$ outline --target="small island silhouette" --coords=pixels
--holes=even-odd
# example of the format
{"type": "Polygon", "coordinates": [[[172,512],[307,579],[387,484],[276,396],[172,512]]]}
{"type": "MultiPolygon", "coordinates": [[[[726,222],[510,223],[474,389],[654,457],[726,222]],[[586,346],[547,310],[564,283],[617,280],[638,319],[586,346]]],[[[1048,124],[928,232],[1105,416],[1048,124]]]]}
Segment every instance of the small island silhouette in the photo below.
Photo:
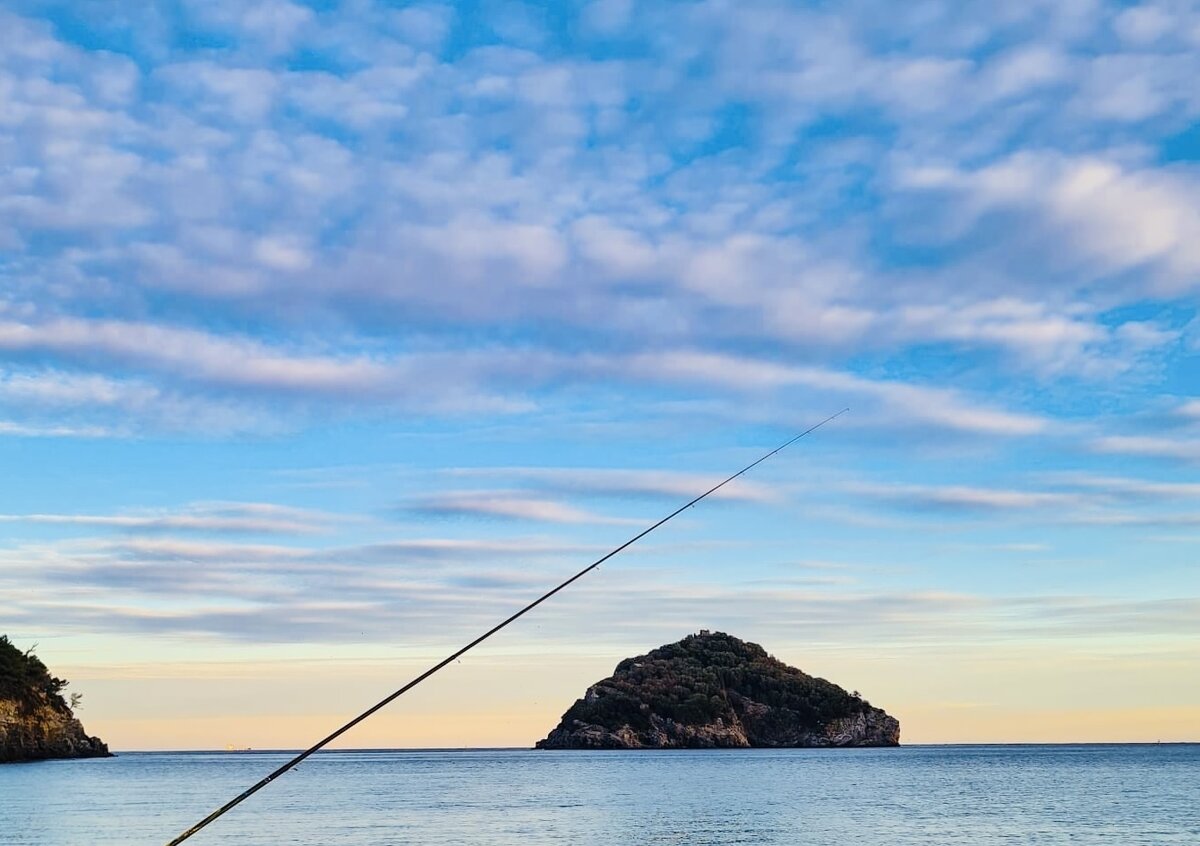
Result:
{"type": "Polygon", "coordinates": [[[0,763],[62,758],[111,757],[107,745],[97,737],[88,736],[73,711],[78,702],[77,696],[68,701],[61,695],[68,682],[52,675],[42,661],[31,650],[21,651],[4,635],[0,635],[0,763]]]}
{"type": "Polygon", "coordinates": [[[590,749],[898,746],[900,722],[857,695],[821,678],[813,677],[770,656],[762,647],[724,633],[704,631],[656,649],[647,654],[622,660],[611,677],[596,683],[566,711],[557,727],[535,746],[540,749],[590,749]]]}

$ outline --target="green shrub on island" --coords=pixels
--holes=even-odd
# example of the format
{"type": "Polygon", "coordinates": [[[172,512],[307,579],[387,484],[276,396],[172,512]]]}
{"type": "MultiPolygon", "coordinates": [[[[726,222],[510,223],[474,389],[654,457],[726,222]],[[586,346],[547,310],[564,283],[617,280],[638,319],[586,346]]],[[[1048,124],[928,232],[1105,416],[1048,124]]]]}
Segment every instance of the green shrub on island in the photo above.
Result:
{"type": "Polygon", "coordinates": [[[806,723],[824,722],[870,709],[870,704],[830,682],[806,674],[768,655],[762,647],[719,633],[692,637],[656,649],[644,656],[623,660],[612,677],[603,683],[606,695],[578,700],[563,717],[588,723],[609,724],[625,722],[636,729],[648,727],[650,712],[681,723],[706,723],[734,717],[728,696],[730,692],[774,709],[784,709],[806,723]]]}

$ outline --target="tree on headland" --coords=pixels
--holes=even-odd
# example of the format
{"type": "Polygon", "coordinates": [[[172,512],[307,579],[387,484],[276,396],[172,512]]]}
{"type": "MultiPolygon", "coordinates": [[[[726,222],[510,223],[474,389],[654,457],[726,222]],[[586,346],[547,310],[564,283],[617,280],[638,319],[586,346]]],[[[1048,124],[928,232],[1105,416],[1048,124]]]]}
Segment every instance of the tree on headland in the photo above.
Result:
{"type": "Polygon", "coordinates": [[[0,635],[0,699],[14,700],[27,707],[35,707],[39,693],[52,703],[63,708],[70,707],[63,697],[62,693],[68,682],[52,675],[44,663],[34,654],[35,644],[23,652],[13,644],[7,635],[0,635]]]}

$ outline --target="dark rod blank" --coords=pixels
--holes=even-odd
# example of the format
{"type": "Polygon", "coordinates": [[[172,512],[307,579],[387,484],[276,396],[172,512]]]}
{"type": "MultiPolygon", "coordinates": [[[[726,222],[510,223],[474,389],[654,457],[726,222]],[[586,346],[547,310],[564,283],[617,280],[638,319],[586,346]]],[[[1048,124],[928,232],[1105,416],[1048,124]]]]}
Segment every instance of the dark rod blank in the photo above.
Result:
{"type": "Polygon", "coordinates": [[[289,770],[343,734],[501,630],[605,562],[705,498],[802,438],[849,410],[843,409],[800,433],[696,497],[623,543],[456,651],[285,763],[170,841],[165,846],[176,846],[189,838],[289,770]]]}

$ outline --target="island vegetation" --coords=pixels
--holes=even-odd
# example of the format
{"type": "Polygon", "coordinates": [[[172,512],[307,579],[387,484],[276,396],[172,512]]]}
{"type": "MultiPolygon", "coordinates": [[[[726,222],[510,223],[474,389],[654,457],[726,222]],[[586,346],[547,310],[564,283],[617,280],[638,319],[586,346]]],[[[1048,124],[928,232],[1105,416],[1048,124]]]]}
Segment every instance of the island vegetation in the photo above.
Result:
{"type": "Polygon", "coordinates": [[[887,746],[899,743],[899,723],[855,693],[803,672],[770,656],[763,647],[720,632],[703,632],[619,663],[612,676],[594,685],[566,711],[559,725],[537,747],[542,748],[636,748],[782,746],[887,746]]]}

